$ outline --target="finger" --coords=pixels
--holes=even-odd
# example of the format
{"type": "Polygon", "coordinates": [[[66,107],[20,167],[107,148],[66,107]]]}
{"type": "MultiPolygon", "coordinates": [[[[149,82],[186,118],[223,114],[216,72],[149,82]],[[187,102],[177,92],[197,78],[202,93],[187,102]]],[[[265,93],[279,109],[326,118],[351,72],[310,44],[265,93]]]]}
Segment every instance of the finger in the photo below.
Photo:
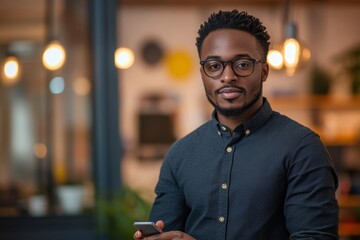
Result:
{"type": "Polygon", "coordinates": [[[155,223],[155,224],[158,228],[163,229],[165,224],[164,225],[164,221],[162,220],[160,220],[155,223]]]}
{"type": "Polygon", "coordinates": [[[133,237],[135,239],[133,240],[142,239],[142,233],[140,231],[136,231],[133,237]]]}

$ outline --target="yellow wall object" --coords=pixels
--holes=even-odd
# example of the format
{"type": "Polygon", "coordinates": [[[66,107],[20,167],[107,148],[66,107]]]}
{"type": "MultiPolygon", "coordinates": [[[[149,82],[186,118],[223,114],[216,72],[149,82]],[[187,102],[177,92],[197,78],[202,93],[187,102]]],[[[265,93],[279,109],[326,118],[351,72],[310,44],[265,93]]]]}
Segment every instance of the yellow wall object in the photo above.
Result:
{"type": "Polygon", "coordinates": [[[193,68],[193,63],[191,55],[186,51],[178,50],[176,51],[170,52],[166,54],[165,60],[165,64],[168,71],[172,77],[176,80],[186,77],[192,72],[193,68]]]}

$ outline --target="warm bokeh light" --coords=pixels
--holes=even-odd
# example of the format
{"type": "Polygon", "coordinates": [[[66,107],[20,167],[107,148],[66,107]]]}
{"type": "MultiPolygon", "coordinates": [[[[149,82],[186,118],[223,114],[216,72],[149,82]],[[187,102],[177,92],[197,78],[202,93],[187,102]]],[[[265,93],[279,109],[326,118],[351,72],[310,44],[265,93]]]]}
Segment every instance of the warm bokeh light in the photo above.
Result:
{"type": "Polygon", "coordinates": [[[65,82],[63,78],[64,77],[55,77],[50,81],[49,86],[50,92],[53,94],[60,94],[64,91],[65,87],[65,82]]]}
{"type": "Polygon", "coordinates": [[[45,144],[41,143],[36,143],[33,148],[34,153],[37,158],[45,158],[47,154],[47,148],[45,144]]]}
{"type": "Polygon", "coordinates": [[[13,59],[7,59],[7,60],[4,65],[4,73],[7,78],[12,79],[16,78],[19,72],[19,64],[16,58],[11,58],[13,59]]]}
{"type": "Polygon", "coordinates": [[[44,65],[47,69],[52,71],[60,69],[64,64],[66,59],[66,53],[64,48],[61,44],[61,43],[57,41],[52,41],[46,48],[43,54],[42,59],[44,65]]]}
{"type": "Polygon", "coordinates": [[[311,57],[311,53],[310,49],[306,48],[305,47],[302,51],[302,57],[304,61],[309,62],[311,57]]]}
{"type": "Polygon", "coordinates": [[[284,40],[283,50],[284,62],[285,66],[287,69],[289,74],[293,74],[295,71],[297,64],[298,66],[300,55],[300,47],[299,43],[296,39],[292,38],[291,38],[284,40]]]}
{"type": "Polygon", "coordinates": [[[278,70],[282,68],[283,66],[283,57],[280,51],[276,50],[270,50],[267,57],[267,61],[272,68],[278,70]]]}
{"type": "Polygon", "coordinates": [[[114,56],[115,66],[120,69],[126,69],[130,68],[133,64],[135,60],[134,54],[132,50],[127,48],[118,48],[115,52],[114,56]]]}
{"type": "Polygon", "coordinates": [[[19,80],[20,74],[20,64],[17,58],[12,56],[8,57],[4,60],[4,61],[1,68],[1,74],[2,80],[5,85],[11,85],[15,83],[19,80]]]}
{"type": "Polygon", "coordinates": [[[89,94],[91,90],[91,84],[89,80],[86,78],[82,77],[74,80],[72,86],[74,92],[79,96],[85,96],[89,94]]]}
{"type": "Polygon", "coordinates": [[[288,38],[282,43],[280,47],[274,48],[269,51],[267,58],[269,65],[273,69],[280,70],[284,70],[288,76],[292,76],[300,69],[307,65],[310,60],[311,56],[311,52],[305,45],[305,44],[294,38],[288,38]]]}

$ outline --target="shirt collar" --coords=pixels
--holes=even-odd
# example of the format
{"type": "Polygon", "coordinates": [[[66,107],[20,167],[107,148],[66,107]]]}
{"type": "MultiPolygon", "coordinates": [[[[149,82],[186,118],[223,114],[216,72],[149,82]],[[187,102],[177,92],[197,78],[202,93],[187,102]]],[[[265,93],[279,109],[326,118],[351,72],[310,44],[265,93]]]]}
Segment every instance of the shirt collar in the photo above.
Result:
{"type": "MultiPolygon", "coordinates": [[[[268,120],[272,113],[272,109],[267,99],[264,96],[263,100],[263,104],[261,108],[252,116],[248,119],[242,124],[237,127],[236,127],[234,131],[244,131],[245,135],[249,135],[256,131],[258,129],[268,120]]],[[[215,109],[212,113],[212,123],[214,126],[219,135],[221,135],[221,132],[225,132],[229,131],[228,127],[225,126],[218,122],[216,114],[216,113],[215,109]]]]}

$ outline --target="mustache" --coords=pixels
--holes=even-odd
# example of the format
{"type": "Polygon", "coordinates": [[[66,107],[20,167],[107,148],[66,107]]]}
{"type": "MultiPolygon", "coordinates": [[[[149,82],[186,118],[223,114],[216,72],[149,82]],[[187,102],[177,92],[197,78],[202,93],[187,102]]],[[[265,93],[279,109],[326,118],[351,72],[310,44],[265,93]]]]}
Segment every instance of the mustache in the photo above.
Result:
{"type": "Polygon", "coordinates": [[[229,90],[233,90],[233,92],[235,88],[236,90],[234,91],[245,92],[246,92],[245,88],[231,85],[227,85],[223,86],[220,88],[216,90],[215,91],[216,94],[219,94],[224,91],[229,90]]]}

